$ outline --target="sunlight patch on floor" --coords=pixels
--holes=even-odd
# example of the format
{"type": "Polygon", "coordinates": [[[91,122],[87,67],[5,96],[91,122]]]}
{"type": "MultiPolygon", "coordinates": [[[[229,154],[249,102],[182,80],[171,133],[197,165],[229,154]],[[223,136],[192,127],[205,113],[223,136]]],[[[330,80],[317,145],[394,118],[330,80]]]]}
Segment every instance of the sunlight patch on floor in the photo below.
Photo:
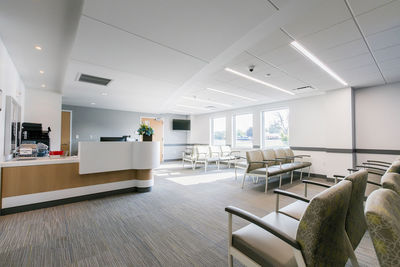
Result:
{"type": "Polygon", "coordinates": [[[223,172],[225,173],[215,173],[196,175],[192,175],[177,177],[166,178],[166,181],[167,180],[183,185],[192,185],[205,183],[209,183],[230,178],[234,178],[233,177],[232,173],[227,172],[229,173],[223,172]]]}

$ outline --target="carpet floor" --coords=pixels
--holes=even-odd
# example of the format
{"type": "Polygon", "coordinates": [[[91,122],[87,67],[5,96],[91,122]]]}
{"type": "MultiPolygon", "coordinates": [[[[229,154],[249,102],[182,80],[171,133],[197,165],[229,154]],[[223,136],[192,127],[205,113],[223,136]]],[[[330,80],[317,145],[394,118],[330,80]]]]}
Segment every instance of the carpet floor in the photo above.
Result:
{"type": "MultiPolygon", "coordinates": [[[[224,165],[219,171],[211,166],[207,174],[200,168],[193,171],[188,167],[183,169],[180,162],[168,162],[155,171],[155,184],[152,191],[147,193],[131,193],[10,215],[0,216],[0,266],[227,266],[227,215],[223,209],[231,204],[260,216],[264,216],[275,209],[275,197],[271,189],[277,186],[277,181],[270,183],[268,194],[264,194],[265,181],[255,184],[249,179],[242,191],[240,181],[235,181],[233,169],[227,169],[224,165]]],[[[361,266],[379,266],[369,237],[367,233],[355,252],[361,266]]],[[[288,177],[284,180],[283,189],[302,194],[304,189],[298,178],[291,185],[288,177]]],[[[234,217],[233,228],[237,229],[246,225],[245,221],[234,217]]],[[[319,192],[320,188],[309,186],[309,197],[319,192]]],[[[292,203],[292,199],[281,197],[280,206],[292,203]]],[[[234,266],[242,266],[235,260],[234,266]]]]}

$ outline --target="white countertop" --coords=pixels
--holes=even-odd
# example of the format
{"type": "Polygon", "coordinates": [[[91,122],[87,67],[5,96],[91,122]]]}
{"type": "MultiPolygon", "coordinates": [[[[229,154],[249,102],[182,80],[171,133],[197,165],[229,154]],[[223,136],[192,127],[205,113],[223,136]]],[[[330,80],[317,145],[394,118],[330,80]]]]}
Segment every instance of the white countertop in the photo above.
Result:
{"type": "Polygon", "coordinates": [[[44,157],[39,157],[35,159],[23,160],[19,160],[15,159],[8,161],[2,162],[0,163],[1,167],[9,167],[30,166],[42,165],[57,164],[78,163],[80,159],[76,156],[71,156],[69,157],[54,158],[44,157]]]}

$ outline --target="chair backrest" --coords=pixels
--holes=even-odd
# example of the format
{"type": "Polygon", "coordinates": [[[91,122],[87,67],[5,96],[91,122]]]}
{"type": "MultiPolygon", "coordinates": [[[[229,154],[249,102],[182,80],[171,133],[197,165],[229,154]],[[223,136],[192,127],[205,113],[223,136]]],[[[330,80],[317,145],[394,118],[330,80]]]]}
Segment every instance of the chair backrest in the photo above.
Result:
{"type": "MultiPolygon", "coordinates": [[[[276,156],[276,158],[285,158],[287,157],[284,149],[282,148],[278,148],[274,149],[276,156]]],[[[291,162],[291,160],[283,160],[282,163],[287,163],[291,162]]]]}
{"type": "Polygon", "coordinates": [[[345,228],[354,250],[356,248],[364,235],[367,227],[364,215],[364,204],[365,192],[367,184],[368,176],[368,171],[364,170],[360,170],[356,172],[347,176],[345,180],[352,182],[352,191],[347,214],[345,228]]]}
{"type": "MultiPolygon", "coordinates": [[[[291,148],[284,148],[284,150],[287,158],[288,157],[294,157],[294,154],[291,148]]],[[[291,161],[295,161],[293,160],[288,160],[291,161]]]]}
{"type": "Polygon", "coordinates": [[[348,259],[349,255],[345,229],[345,221],[352,189],[352,182],[344,180],[339,183],[316,195],[310,202],[299,223],[296,238],[300,245],[305,262],[307,266],[344,266],[348,259]]]}
{"type": "Polygon", "coordinates": [[[266,165],[262,163],[255,163],[251,164],[250,162],[255,162],[253,161],[262,162],[263,160],[263,155],[261,151],[262,150],[255,150],[251,151],[247,151],[246,154],[247,163],[248,163],[247,171],[251,171],[260,168],[262,168],[266,165]]]}
{"type": "Polygon", "coordinates": [[[231,152],[231,147],[229,146],[221,146],[221,150],[222,156],[229,156],[231,152]]]}
{"type": "Polygon", "coordinates": [[[219,157],[221,153],[221,151],[220,146],[209,146],[209,155],[212,157],[219,157]]]}
{"type": "MultiPolygon", "coordinates": [[[[263,158],[265,160],[275,160],[276,157],[275,152],[273,149],[264,149],[266,150],[262,150],[263,158]]],[[[267,162],[268,166],[278,165],[276,164],[278,163],[271,162],[267,162]]]]}
{"type": "Polygon", "coordinates": [[[208,158],[209,150],[208,146],[201,145],[197,145],[196,148],[196,154],[197,158],[202,159],[206,158],[207,156],[208,158]]]}
{"type": "Polygon", "coordinates": [[[365,210],[365,215],[368,228],[377,256],[381,266],[399,266],[400,260],[400,223],[400,195],[389,189],[378,189],[371,193],[366,201],[365,210]]]}
{"type": "Polygon", "coordinates": [[[396,173],[386,173],[386,174],[382,176],[381,181],[382,187],[388,189],[392,190],[398,194],[400,195],[400,174],[396,173]]]}
{"type": "Polygon", "coordinates": [[[400,161],[394,161],[387,171],[387,173],[396,173],[400,174],[400,161]]]}

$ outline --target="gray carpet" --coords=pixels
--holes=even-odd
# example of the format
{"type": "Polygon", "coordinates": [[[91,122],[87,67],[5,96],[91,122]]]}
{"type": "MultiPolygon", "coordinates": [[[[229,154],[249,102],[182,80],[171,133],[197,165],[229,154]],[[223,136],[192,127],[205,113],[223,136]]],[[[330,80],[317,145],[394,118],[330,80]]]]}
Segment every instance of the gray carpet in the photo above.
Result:
{"type": "MultiPolygon", "coordinates": [[[[244,190],[240,189],[240,182],[234,180],[234,171],[223,168],[219,171],[212,167],[206,174],[200,169],[193,171],[189,168],[182,169],[180,163],[173,162],[164,164],[155,174],[155,184],[152,192],[121,195],[0,217],[0,266],[227,266],[227,216],[223,209],[229,205],[240,207],[259,216],[263,216],[274,210],[275,198],[271,190],[276,182],[271,187],[267,195],[263,194],[264,182],[253,184],[249,179],[244,190]]],[[[356,252],[357,257],[361,266],[378,266],[370,238],[366,235],[356,252]]],[[[296,193],[303,193],[303,187],[298,180],[290,185],[286,179],[283,188],[296,193]]],[[[234,230],[247,224],[244,221],[234,218],[234,230]]],[[[310,186],[309,195],[315,194],[321,189],[310,186]]],[[[289,204],[293,200],[281,197],[281,205],[289,204]]],[[[237,261],[234,266],[240,266],[237,261]]]]}

